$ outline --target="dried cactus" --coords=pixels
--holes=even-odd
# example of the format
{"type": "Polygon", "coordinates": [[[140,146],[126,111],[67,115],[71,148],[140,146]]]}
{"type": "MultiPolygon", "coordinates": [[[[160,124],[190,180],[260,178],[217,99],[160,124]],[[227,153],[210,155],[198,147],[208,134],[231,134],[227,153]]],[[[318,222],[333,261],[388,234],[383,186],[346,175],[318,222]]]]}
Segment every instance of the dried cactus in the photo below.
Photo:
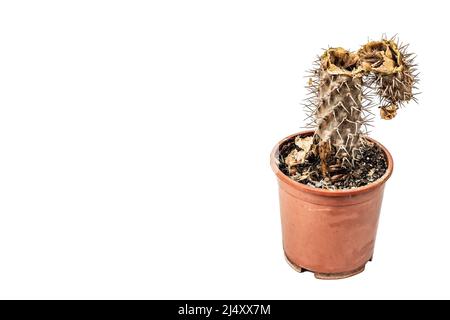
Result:
{"type": "Polygon", "coordinates": [[[406,52],[407,46],[400,46],[393,40],[382,39],[381,41],[367,43],[356,53],[348,51],[342,48],[329,48],[316,62],[316,68],[311,71],[307,87],[310,92],[305,105],[309,114],[307,119],[311,119],[309,126],[315,128],[313,143],[309,152],[305,153],[305,157],[313,155],[320,157],[322,176],[329,177],[329,166],[351,168],[354,161],[364,144],[364,137],[373,113],[369,110],[373,103],[369,96],[370,91],[374,91],[381,99],[380,112],[383,119],[392,119],[396,114],[398,107],[411,100],[416,100],[413,93],[417,80],[412,61],[412,55],[406,52]]]}

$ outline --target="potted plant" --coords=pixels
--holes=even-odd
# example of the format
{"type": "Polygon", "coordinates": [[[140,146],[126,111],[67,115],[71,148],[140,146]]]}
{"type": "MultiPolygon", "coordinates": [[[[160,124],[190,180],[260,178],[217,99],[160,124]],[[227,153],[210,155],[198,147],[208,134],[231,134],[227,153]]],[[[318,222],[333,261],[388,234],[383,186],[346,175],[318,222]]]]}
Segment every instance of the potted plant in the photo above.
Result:
{"type": "Polygon", "coordinates": [[[367,128],[372,117],[373,98],[378,95],[380,114],[383,119],[392,119],[403,104],[412,100],[416,101],[414,90],[418,81],[412,54],[407,52],[408,46],[399,45],[397,40],[384,38],[364,45],[356,52],[350,52],[342,48],[329,48],[318,58],[308,80],[309,93],[305,107],[313,130],[298,133],[285,138],[276,145],[271,154],[271,166],[278,179],[284,253],[288,262],[296,271],[313,271],[316,278],[335,279],[348,277],[363,271],[366,263],[372,259],[379,216],[385,183],[392,174],[393,162],[391,155],[381,144],[367,136],[367,128]]]}

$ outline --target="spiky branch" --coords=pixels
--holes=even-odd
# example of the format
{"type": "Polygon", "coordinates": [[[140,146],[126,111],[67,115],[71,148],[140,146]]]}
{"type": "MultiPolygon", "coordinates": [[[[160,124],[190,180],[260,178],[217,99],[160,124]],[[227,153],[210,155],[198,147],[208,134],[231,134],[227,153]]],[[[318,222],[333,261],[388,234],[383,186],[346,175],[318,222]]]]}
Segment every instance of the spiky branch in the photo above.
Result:
{"type": "Polygon", "coordinates": [[[373,88],[381,99],[380,113],[382,118],[388,120],[394,118],[399,107],[411,100],[417,101],[413,93],[413,89],[417,89],[416,84],[418,80],[414,60],[414,55],[407,52],[408,45],[403,45],[399,46],[394,40],[384,40],[370,42],[363,46],[358,52],[363,67],[370,72],[369,77],[368,85],[373,88]]]}

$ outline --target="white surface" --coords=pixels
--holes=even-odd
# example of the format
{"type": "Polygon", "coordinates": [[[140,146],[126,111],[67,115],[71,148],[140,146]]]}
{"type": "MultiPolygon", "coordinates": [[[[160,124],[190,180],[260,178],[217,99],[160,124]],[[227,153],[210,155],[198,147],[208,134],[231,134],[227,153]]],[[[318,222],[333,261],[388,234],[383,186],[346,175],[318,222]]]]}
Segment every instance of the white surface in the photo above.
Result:
{"type": "Polygon", "coordinates": [[[450,48],[446,32],[450,27],[445,1],[408,3],[392,1],[364,2],[302,1],[4,1],[0,8],[0,298],[289,298],[450,298],[449,210],[448,85],[446,55],[450,48]],[[317,53],[329,45],[356,49],[369,38],[376,39],[383,33],[400,35],[418,55],[422,80],[420,105],[410,104],[391,122],[376,121],[372,136],[389,148],[395,160],[394,174],[387,184],[374,260],[361,275],[342,281],[318,281],[310,274],[297,274],[283,261],[276,180],[269,167],[269,153],[276,142],[301,128],[304,114],[299,104],[305,95],[303,76],[317,53]]]}

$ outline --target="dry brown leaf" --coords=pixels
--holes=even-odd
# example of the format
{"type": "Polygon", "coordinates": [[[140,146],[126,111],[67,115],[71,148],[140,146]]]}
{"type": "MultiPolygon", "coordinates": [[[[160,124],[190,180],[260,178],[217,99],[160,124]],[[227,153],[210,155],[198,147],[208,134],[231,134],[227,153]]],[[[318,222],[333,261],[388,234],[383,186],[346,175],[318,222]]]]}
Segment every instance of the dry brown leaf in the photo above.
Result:
{"type": "Polygon", "coordinates": [[[380,114],[382,119],[386,120],[390,120],[392,119],[396,116],[398,108],[395,104],[390,104],[392,105],[381,107],[380,110],[380,114]]]}

